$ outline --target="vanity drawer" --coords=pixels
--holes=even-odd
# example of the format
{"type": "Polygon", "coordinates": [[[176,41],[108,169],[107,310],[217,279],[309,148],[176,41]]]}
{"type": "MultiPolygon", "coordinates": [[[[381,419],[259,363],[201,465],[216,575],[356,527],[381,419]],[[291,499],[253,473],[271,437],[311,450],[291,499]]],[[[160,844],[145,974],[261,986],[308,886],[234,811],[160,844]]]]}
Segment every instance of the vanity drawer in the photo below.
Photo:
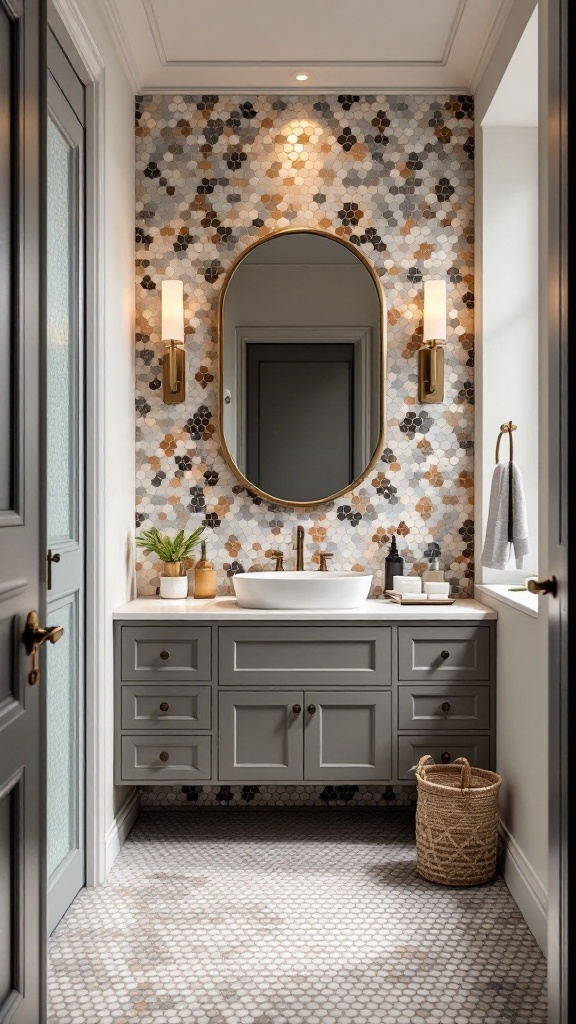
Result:
{"type": "Polygon", "coordinates": [[[427,684],[400,684],[398,688],[398,729],[403,730],[447,731],[469,729],[488,729],[490,725],[490,685],[436,685],[428,682],[427,684]]]}
{"type": "Polygon", "coordinates": [[[209,626],[199,627],[184,625],[123,626],[121,642],[122,681],[153,682],[164,680],[183,682],[211,681],[211,630],[209,626]]]}
{"type": "Polygon", "coordinates": [[[451,762],[460,757],[466,757],[472,766],[490,770],[490,737],[485,735],[480,736],[467,734],[452,735],[448,733],[440,734],[435,733],[429,734],[399,735],[398,740],[398,780],[415,781],[415,773],[410,769],[417,765],[420,758],[429,753],[436,763],[442,763],[443,753],[447,762],[451,762]]]}
{"type": "Polygon", "coordinates": [[[274,625],[254,627],[221,627],[219,631],[219,669],[221,685],[250,685],[304,687],[326,684],[333,686],[361,685],[367,687],[391,684],[391,631],[389,627],[286,627],[274,625]]]}
{"type": "Polygon", "coordinates": [[[166,734],[164,735],[149,734],[143,735],[123,735],[121,739],[121,759],[122,781],[139,783],[144,785],[166,783],[174,781],[181,783],[209,779],[211,775],[211,736],[204,735],[200,736],[166,734]]]}
{"type": "Polygon", "coordinates": [[[128,684],[121,687],[121,728],[131,730],[181,731],[185,729],[211,729],[211,686],[177,686],[146,684],[128,684]]]}
{"type": "Polygon", "coordinates": [[[462,682],[490,680],[490,629],[485,626],[439,626],[398,627],[398,657],[399,679],[404,681],[431,680],[462,682]]]}

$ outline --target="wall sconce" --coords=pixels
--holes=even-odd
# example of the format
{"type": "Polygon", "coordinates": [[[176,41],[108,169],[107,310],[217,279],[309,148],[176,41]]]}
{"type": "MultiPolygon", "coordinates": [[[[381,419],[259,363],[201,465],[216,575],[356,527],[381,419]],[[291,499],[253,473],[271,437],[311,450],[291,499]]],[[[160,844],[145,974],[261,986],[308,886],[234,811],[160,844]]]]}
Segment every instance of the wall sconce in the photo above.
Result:
{"type": "Polygon", "coordinates": [[[183,281],[171,280],[162,280],[161,287],[161,339],[164,343],[168,342],[170,346],[169,351],[162,357],[163,379],[163,401],[167,404],[181,403],[185,401],[185,366],[183,281]]]}
{"type": "Polygon", "coordinates": [[[419,380],[418,401],[423,404],[440,403],[444,401],[444,356],[443,345],[446,340],[446,281],[441,279],[425,281],[424,288],[423,345],[418,352],[418,368],[419,380]]]}

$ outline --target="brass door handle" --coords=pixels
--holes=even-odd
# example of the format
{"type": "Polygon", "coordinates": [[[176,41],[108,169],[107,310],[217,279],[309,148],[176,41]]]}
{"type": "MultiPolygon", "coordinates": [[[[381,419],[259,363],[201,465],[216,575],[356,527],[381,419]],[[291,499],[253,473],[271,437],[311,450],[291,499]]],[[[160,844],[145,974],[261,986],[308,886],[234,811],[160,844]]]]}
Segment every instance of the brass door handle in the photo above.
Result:
{"type": "Polygon", "coordinates": [[[24,632],[22,638],[27,654],[32,656],[32,665],[28,677],[28,685],[36,685],[40,680],[39,659],[38,655],[39,649],[47,640],[54,645],[62,636],[64,632],[64,626],[40,627],[37,611],[31,611],[28,615],[24,632]]]}
{"type": "Polygon", "coordinates": [[[551,578],[543,581],[531,580],[527,581],[527,587],[530,593],[544,596],[549,594],[554,597],[556,597],[558,588],[556,576],[552,576],[551,578]]]}

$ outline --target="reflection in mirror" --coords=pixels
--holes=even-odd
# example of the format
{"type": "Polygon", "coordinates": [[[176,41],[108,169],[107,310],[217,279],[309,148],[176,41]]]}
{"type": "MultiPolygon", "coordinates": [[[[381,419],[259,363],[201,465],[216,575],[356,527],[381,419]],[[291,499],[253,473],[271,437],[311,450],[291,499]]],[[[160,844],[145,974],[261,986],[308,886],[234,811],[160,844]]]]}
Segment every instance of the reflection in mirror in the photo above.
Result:
{"type": "Polygon", "coordinates": [[[220,412],[225,454],[244,483],[269,498],[289,505],[321,503],[346,491],[365,474],[382,446],[383,423],[384,323],[382,295],[376,273],[350,245],[326,234],[303,229],[273,234],[249,250],[234,266],[223,289],[220,313],[220,412]]]}

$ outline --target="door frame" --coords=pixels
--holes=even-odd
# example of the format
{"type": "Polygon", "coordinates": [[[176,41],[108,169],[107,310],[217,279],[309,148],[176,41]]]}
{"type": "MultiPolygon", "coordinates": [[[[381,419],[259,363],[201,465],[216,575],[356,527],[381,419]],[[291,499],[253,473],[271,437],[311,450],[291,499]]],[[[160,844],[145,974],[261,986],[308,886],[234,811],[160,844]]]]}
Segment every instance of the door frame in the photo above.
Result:
{"type": "Polygon", "coordinates": [[[86,561],[85,654],[86,675],[85,686],[85,799],[86,885],[100,885],[106,878],[106,830],[105,807],[107,750],[104,724],[106,720],[106,696],[103,682],[111,656],[111,639],[107,635],[105,596],[105,508],[104,504],[105,460],[104,432],[105,420],[103,367],[105,355],[104,330],[105,288],[105,225],[104,214],[105,154],[104,59],[74,0],[48,0],[48,22],[85,88],[86,110],[86,176],[85,289],[86,301],[85,414],[85,446],[92,454],[85,467],[85,493],[86,505],[85,528],[86,561]]]}

